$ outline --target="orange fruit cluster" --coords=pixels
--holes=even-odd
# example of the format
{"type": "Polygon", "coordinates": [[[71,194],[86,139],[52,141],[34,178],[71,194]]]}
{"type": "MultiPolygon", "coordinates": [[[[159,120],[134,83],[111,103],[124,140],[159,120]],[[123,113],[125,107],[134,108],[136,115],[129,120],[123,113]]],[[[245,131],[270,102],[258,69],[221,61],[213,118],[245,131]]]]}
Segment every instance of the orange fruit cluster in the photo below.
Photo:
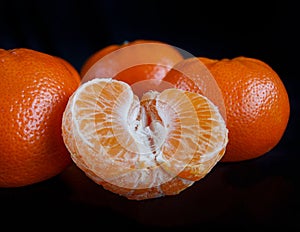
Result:
{"type": "MultiPolygon", "coordinates": [[[[248,160],[262,156],[275,147],[281,139],[286,129],[290,114],[290,105],[287,91],[282,81],[276,72],[266,63],[258,59],[243,56],[232,59],[227,59],[215,60],[205,57],[198,57],[186,58],[177,56],[178,50],[174,47],[166,52],[159,53],[161,58],[170,57],[178,57],[169,63],[167,72],[163,72],[163,77],[159,77],[160,80],[170,83],[173,87],[205,95],[217,105],[226,122],[229,132],[229,140],[224,157],[220,160],[223,162],[232,162],[248,160]],[[221,91],[221,96],[217,91],[221,91]]],[[[122,80],[131,85],[139,81],[153,78],[156,79],[154,66],[145,64],[142,68],[146,71],[141,73],[141,65],[132,66],[114,75],[115,79],[122,80]],[[150,77],[146,75],[148,69],[152,70],[150,77]]],[[[99,50],[94,54],[104,54],[114,53],[117,49],[137,44],[155,42],[155,41],[140,40],[131,42],[121,46],[113,45],[99,50]],[[114,46],[114,49],[107,49],[114,46]]],[[[148,53],[144,56],[155,56],[159,51],[149,51],[145,49],[143,50],[148,53]]],[[[111,58],[117,61],[125,59],[116,53],[111,58]]],[[[95,55],[87,59],[86,63],[96,63],[95,55]]],[[[158,60],[155,67],[164,66],[158,60]]],[[[128,53],[134,56],[135,52],[129,50],[128,53]]],[[[94,69],[98,69],[103,70],[100,65],[94,69]]],[[[140,84],[137,88],[143,88],[140,84]]]]}
{"type": "Polygon", "coordinates": [[[155,41],[147,41],[143,40],[120,45],[112,45],[100,50],[88,58],[81,71],[83,84],[70,99],[64,115],[63,137],[74,161],[90,178],[107,189],[131,199],[139,200],[177,194],[205,176],[218,161],[240,161],[258,157],[266,153],[278,143],[284,133],[289,117],[289,102],[286,90],[278,75],[266,64],[259,60],[241,57],[230,60],[213,61],[207,58],[183,58],[174,47],[155,41]],[[196,119],[200,128],[205,128],[207,135],[198,137],[202,133],[190,134],[181,128],[191,127],[194,122],[192,118],[196,119]],[[155,91],[157,86],[146,80],[157,80],[170,83],[166,90],[155,91]],[[207,110],[196,99],[205,97],[206,104],[211,108],[207,117],[199,113],[207,110]],[[197,140],[198,147],[206,147],[200,153],[197,148],[190,150],[194,145],[184,141],[186,135],[193,141],[197,140]],[[168,129],[172,125],[177,133],[175,137],[168,129]],[[177,156],[177,152],[181,153],[182,146],[185,151],[183,156],[177,156]],[[141,90],[138,96],[131,90],[141,90]],[[149,46],[158,43],[163,47],[149,46]],[[166,98],[161,105],[161,96],[166,98]],[[186,114],[176,114],[186,110],[186,114]],[[161,160],[168,160],[168,165],[161,160]],[[182,127],[183,122],[189,123],[182,127]],[[183,103],[188,95],[188,101],[183,103]],[[88,119],[83,119],[86,113],[88,119]],[[161,62],[168,59],[168,63],[161,62]],[[279,113],[280,117],[273,117],[279,113]]]}
{"type": "Polygon", "coordinates": [[[79,72],[64,59],[24,48],[6,51],[0,48],[1,101],[0,150],[0,187],[13,187],[27,185],[45,180],[62,172],[72,161],[92,180],[106,189],[129,199],[140,200],[155,198],[167,195],[175,195],[186,189],[207,175],[219,161],[224,162],[244,161],[262,156],[275,147],[283,136],[290,116],[290,107],[288,95],[282,80],[271,67],[261,60],[245,57],[230,59],[213,60],[205,57],[185,57],[181,51],[170,45],[159,41],[147,40],[137,40],[118,45],[111,45],[97,51],[88,58],[79,72]]]}
{"type": "Polygon", "coordinates": [[[72,161],[63,141],[61,134],[61,123],[62,115],[70,95],[76,90],[80,83],[80,78],[79,74],[71,64],[63,59],[29,49],[20,48],[18,49],[8,50],[0,49],[0,74],[1,78],[0,91],[1,92],[0,99],[1,104],[0,109],[0,117],[2,122],[0,125],[0,187],[15,187],[24,186],[46,180],[62,172],[72,161]]]}

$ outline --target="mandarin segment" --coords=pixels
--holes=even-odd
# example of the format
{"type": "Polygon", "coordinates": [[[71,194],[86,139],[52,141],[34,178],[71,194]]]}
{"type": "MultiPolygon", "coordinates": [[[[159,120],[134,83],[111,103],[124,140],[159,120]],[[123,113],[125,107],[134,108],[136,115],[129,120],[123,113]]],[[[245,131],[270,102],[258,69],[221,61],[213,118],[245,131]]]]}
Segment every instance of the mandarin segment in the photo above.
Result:
{"type": "Polygon", "coordinates": [[[172,88],[160,92],[152,91],[146,92],[139,100],[127,83],[109,78],[97,78],[82,84],[70,98],[64,113],[62,128],[64,140],[74,162],[94,181],[106,189],[131,199],[139,200],[159,197],[166,195],[175,195],[182,191],[207,174],[222,156],[227,143],[227,132],[226,125],[221,115],[212,102],[202,95],[172,88]]]}

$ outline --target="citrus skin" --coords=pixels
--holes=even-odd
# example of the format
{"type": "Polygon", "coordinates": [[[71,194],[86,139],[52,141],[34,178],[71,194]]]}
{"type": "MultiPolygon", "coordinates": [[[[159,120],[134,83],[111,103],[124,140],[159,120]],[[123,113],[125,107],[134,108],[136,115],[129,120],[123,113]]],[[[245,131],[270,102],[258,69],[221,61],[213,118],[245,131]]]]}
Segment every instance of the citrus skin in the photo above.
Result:
{"type": "Polygon", "coordinates": [[[212,60],[207,58],[199,58],[208,68],[217,82],[222,92],[226,109],[227,121],[227,126],[229,130],[229,140],[225,154],[221,161],[226,162],[247,160],[259,157],[265,154],[275,147],[281,139],[286,129],[290,114],[290,105],[287,91],[280,77],[269,65],[262,61],[254,58],[244,57],[237,57],[233,59],[212,60]]]}
{"type": "Polygon", "coordinates": [[[61,118],[69,97],[77,88],[80,82],[79,74],[75,72],[75,69],[67,62],[62,62],[61,59],[36,51],[23,48],[8,50],[0,49],[0,74],[1,78],[0,91],[0,100],[1,104],[0,111],[0,118],[2,122],[0,125],[0,187],[15,187],[24,186],[40,182],[48,179],[62,172],[67,166],[71,164],[71,159],[69,153],[64,144],[61,134],[61,118]]]}
{"type": "MultiPolygon", "coordinates": [[[[210,72],[209,76],[215,80],[218,86],[212,93],[220,91],[223,99],[217,98],[216,103],[220,102],[224,103],[219,106],[219,110],[223,112],[223,105],[225,112],[222,114],[226,120],[226,124],[229,131],[229,140],[224,157],[219,161],[226,162],[232,162],[248,160],[259,157],[267,153],[279,143],[286,129],[290,113],[290,107],[288,95],[284,85],[277,73],[266,63],[257,59],[246,57],[238,57],[231,59],[214,60],[206,57],[196,57],[210,72]]],[[[163,80],[171,83],[177,88],[199,93],[205,92],[208,81],[203,78],[189,78],[195,76],[207,76],[206,70],[195,71],[194,59],[186,59],[175,65],[185,72],[179,72],[174,68],[169,71],[163,80]]]]}
{"type": "Polygon", "coordinates": [[[125,82],[129,84],[132,84],[138,81],[152,79],[161,80],[171,68],[171,67],[184,58],[178,50],[170,45],[160,41],[148,40],[133,40],[135,41],[126,42],[120,45],[116,44],[107,46],[95,52],[89,57],[86,60],[82,66],[80,72],[83,82],[94,78],[95,76],[104,78],[111,77],[125,82]]]}

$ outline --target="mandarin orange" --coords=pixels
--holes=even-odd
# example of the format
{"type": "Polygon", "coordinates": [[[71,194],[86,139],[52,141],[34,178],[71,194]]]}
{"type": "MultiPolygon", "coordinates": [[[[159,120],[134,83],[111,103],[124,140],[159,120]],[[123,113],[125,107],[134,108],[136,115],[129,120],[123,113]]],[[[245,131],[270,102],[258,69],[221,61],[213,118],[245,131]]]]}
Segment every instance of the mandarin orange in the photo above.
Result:
{"type": "Polygon", "coordinates": [[[64,141],[71,154],[72,159],[81,170],[96,183],[108,190],[132,200],[142,200],[169,195],[176,195],[202,178],[210,171],[223,156],[228,139],[227,130],[225,122],[216,106],[207,98],[199,94],[174,88],[165,89],[160,92],[152,90],[146,92],[139,98],[133,92],[131,87],[125,82],[109,78],[96,78],[82,84],[71,96],[63,115],[62,131],[64,141]]]}
{"type": "MultiPolygon", "coordinates": [[[[206,66],[216,81],[222,93],[226,110],[226,121],[229,132],[229,140],[225,154],[221,160],[223,162],[231,162],[248,160],[259,157],[265,154],[275,147],[281,139],[285,131],[289,119],[290,109],[288,94],[286,89],[279,75],[266,63],[258,59],[246,57],[237,57],[233,59],[228,59],[214,60],[204,57],[197,58],[206,66]]],[[[171,70],[166,76],[164,80],[172,83],[178,88],[190,90],[196,92],[201,92],[201,87],[204,83],[196,83],[192,81],[185,75],[171,70]]],[[[187,63],[186,59],[183,63],[187,63]]]]}
{"type": "Polygon", "coordinates": [[[0,99],[1,103],[0,112],[1,121],[0,130],[0,187],[15,187],[24,186],[40,182],[48,179],[62,172],[72,161],[63,141],[61,133],[61,125],[62,115],[69,97],[77,88],[80,82],[80,78],[79,73],[74,69],[70,63],[54,56],[26,48],[18,48],[10,50],[0,49],[0,74],[1,78],[0,89],[0,99]]]}
{"type": "Polygon", "coordinates": [[[153,79],[159,80],[163,78],[173,65],[183,59],[183,57],[179,50],[168,44],[160,41],[148,40],[135,40],[119,45],[111,45],[101,49],[90,56],[83,65],[80,72],[83,82],[90,80],[96,77],[101,78],[114,78],[132,84],[139,81],[153,79]]]}

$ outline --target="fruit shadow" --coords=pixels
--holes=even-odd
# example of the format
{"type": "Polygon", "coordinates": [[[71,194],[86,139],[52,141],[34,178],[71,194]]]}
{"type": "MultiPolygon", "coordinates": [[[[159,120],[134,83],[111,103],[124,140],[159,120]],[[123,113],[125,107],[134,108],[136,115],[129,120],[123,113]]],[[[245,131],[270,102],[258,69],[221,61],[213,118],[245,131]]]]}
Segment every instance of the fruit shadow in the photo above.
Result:
{"type": "MultiPolygon", "coordinates": [[[[62,181],[68,185],[71,201],[75,204],[88,206],[89,212],[95,216],[101,214],[101,210],[111,210],[112,214],[116,214],[120,218],[126,218],[130,221],[142,226],[153,227],[192,227],[208,225],[212,228],[220,228],[226,226],[242,228],[242,227],[254,225],[274,225],[274,219],[286,223],[282,218],[284,208],[290,208],[289,204],[280,204],[293,195],[293,186],[282,177],[275,174],[270,176],[265,170],[264,160],[260,159],[255,159],[250,161],[235,163],[219,163],[203,178],[177,195],[139,201],[128,199],[106,190],[92,181],[78,168],[74,165],[64,172],[61,176],[62,181]]],[[[286,215],[292,216],[292,212],[286,215]]],[[[289,220],[293,220],[291,216],[289,220]]]]}

